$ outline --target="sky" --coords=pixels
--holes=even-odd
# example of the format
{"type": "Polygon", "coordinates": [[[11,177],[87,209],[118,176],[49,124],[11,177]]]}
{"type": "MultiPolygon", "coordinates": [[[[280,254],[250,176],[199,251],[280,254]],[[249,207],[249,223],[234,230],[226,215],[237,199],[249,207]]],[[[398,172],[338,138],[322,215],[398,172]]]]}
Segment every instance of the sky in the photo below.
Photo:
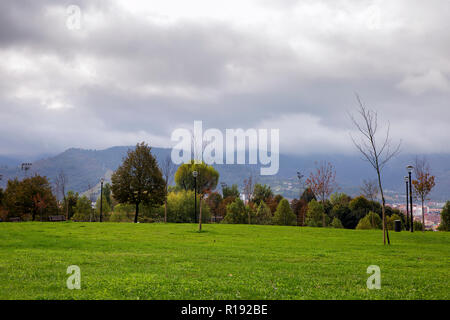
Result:
{"type": "Polygon", "coordinates": [[[9,156],[57,153],[71,147],[100,149],[145,141],[153,146],[172,147],[171,134],[177,128],[192,128],[195,120],[203,120],[203,127],[220,129],[251,128],[280,129],[280,152],[299,154],[347,154],[356,152],[350,137],[355,131],[349,117],[357,108],[356,93],[368,107],[378,112],[380,127],[390,122],[392,142],[402,141],[402,151],[410,153],[450,153],[449,141],[450,133],[450,0],[351,1],[239,0],[197,0],[121,1],[1,0],[0,7],[0,155],[9,156]]]}

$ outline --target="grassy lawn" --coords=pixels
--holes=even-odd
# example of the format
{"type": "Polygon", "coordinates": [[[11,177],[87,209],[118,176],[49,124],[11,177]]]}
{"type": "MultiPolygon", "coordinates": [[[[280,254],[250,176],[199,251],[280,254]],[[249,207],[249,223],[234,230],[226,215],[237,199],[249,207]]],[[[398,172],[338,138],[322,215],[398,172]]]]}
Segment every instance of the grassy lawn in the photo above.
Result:
{"type": "Polygon", "coordinates": [[[61,223],[0,223],[0,299],[450,299],[450,233],[437,232],[391,233],[392,246],[382,246],[382,231],[367,231],[268,226],[228,225],[204,225],[205,232],[197,233],[195,225],[179,224],[78,223],[65,222],[61,223]],[[382,290],[368,290],[366,286],[368,265],[377,265],[381,268],[382,290]],[[69,290],[66,286],[68,265],[78,265],[81,269],[81,290],[69,290]]]}

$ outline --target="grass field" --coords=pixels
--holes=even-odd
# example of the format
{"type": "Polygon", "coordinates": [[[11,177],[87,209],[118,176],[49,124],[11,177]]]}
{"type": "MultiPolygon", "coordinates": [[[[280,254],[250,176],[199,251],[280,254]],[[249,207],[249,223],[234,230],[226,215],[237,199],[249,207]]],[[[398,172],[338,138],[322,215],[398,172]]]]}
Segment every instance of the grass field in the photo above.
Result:
{"type": "Polygon", "coordinates": [[[204,225],[205,232],[197,233],[196,226],[186,224],[71,223],[0,223],[0,299],[450,299],[450,233],[437,232],[391,233],[392,246],[382,246],[382,231],[368,231],[269,226],[227,225],[204,225]],[[381,290],[368,290],[366,286],[368,265],[378,265],[381,269],[381,290]],[[66,286],[68,265],[78,265],[81,269],[81,290],[69,290],[66,286]]]}

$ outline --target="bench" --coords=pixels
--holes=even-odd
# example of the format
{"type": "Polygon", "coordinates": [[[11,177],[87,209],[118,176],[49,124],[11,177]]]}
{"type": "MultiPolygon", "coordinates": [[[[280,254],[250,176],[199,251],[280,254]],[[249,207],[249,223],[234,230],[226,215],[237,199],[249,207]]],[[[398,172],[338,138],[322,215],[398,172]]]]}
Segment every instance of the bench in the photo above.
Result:
{"type": "Polygon", "coordinates": [[[12,217],[8,219],[10,220],[8,221],[13,222],[20,222],[20,217],[12,217]]]}
{"type": "Polygon", "coordinates": [[[63,215],[59,215],[55,216],[49,216],[48,218],[50,222],[55,222],[66,221],[65,216],[63,215]]]}

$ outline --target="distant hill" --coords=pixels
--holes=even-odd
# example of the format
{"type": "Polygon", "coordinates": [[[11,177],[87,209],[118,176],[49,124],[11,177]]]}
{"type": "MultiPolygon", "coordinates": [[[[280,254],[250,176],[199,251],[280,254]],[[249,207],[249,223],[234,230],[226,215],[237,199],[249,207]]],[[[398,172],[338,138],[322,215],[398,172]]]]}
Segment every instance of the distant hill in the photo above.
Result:
{"type": "MultiPolygon", "coordinates": [[[[280,169],[278,174],[274,176],[259,176],[259,167],[255,165],[215,165],[220,174],[220,181],[229,184],[235,183],[242,187],[244,179],[252,174],[258,182],[270,184],[274,191],[290,198],[298,197],[299,189],[296,173],[299,169],[303,173],[307,174],[314,169],[315,162],[323,160],[330,161],[335,167],[337,171],[337,181],[341,190],[352,195],[357,195],[363,179],[375,178],[373,169],[357,156],[343,155],[318,155],[298,156],[281,154],[280,159],[280,169]]],[[[73,190],[81,193],[91,188],[96,191],[99,187],[99,181],[103,176],[108,182],[111,174],[120,165],[127,152],[131,147],[122,146],[109,148],[104,150],[69,149],[58,155],[35,161],[28,175],[36,173],[47,176],[52,182],[60,170],[64,171],[68,178],[68,190],[73,190]]],[[[401,155],[393,160],[385,170],[383,177],[389,200],[394,200],[399,197],[398,202],[402,200],[404,189],[403,177],[406,173],[405,166],[415,160],[413,155],[401,155]]],[[[432,167],[433,172],[437,177],[437,185],[431,197],[434,200],[445,200],[450,199],[450,155],[433,154],[426,156],[432,167]]],[[[20,169],[18,159],[0,158],[0,173],[4,175],[1,184],[4,188],[7,180],[16,177],[22,178],[24,174],[20,169]]],[[[160,161],[170,154],[171,150],[162,148],[152,148],[152,152],[156,157],[160,161]]]]}

